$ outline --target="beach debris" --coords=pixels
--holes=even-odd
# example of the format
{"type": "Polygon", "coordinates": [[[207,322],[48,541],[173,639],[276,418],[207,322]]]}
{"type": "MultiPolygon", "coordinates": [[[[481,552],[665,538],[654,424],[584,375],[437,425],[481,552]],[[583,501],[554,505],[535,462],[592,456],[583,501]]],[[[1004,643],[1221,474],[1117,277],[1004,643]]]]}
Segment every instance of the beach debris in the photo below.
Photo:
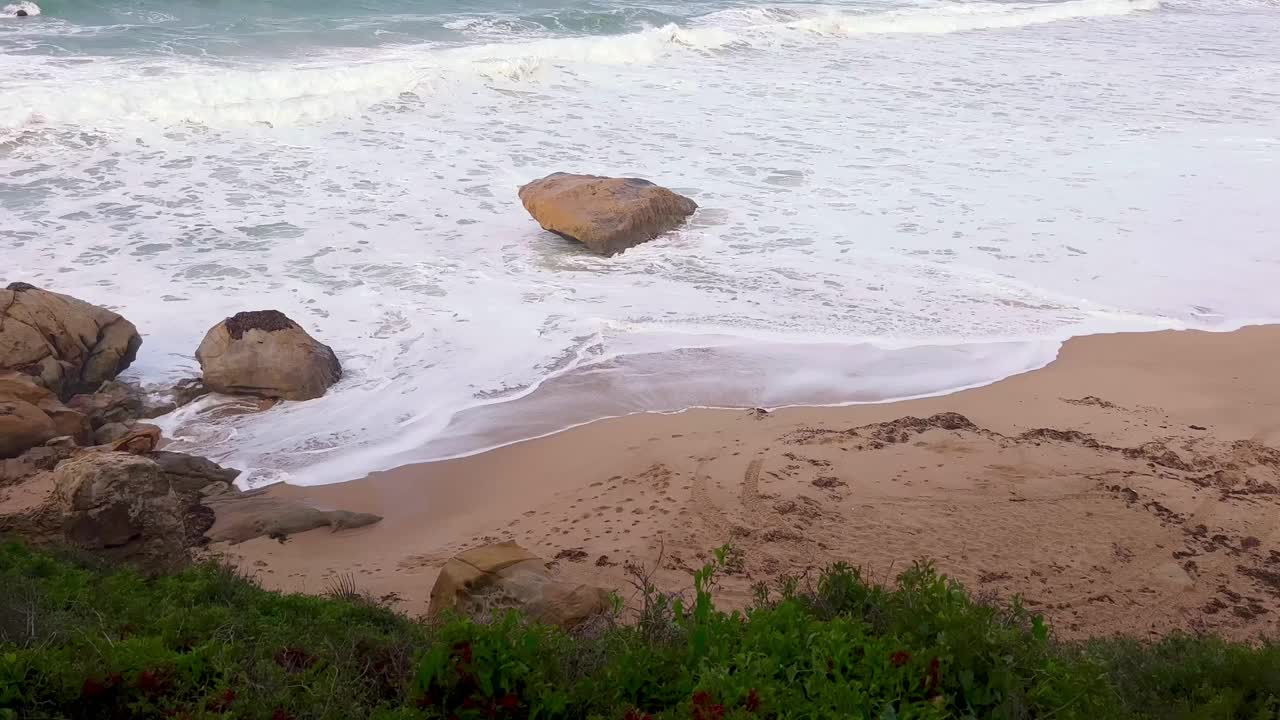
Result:
{"type": "Polygon", "coordinates": [[[519,188],[519,196],[525,208],[543,228],[562,237],[580,242],[597,254],[611,256],[679,227],[698,207],[694,201],[644,179],[555,173],[519,188]]]}
{"type": "Polygon", "coordinates": [[[521,609],[527,616],[542,622],[568,628],[576,627],[590,618],[606,612],[609,607],[609,593],[602,588],[562,581],[552,577],[544,560],[516,543],[509,541],[470,549],[450,559],[443,568],[431,592],[429,614],[435,616],[448,610],[456,610],[482,621],[490,619],[493,613],[511,609],[521,609]]]}
{"type": "Polygon", "coordinates": [[[250,395],[268,399],[307,400],[322,396],[342,375],[341,365],[331,348],[315,340],[295,322],[277,310],[240,312],[209,329],[195,354],[202,368],[204,385],[212,391],[235,395],[250,395]]]}

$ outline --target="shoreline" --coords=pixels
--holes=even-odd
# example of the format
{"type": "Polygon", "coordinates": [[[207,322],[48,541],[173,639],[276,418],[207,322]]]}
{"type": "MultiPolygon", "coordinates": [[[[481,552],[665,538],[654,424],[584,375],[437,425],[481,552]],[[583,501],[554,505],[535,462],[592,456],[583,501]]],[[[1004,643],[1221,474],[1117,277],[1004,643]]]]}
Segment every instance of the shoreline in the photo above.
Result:
{"type": "Polygon", "coordinates": [[[334,485],[274,486],[267,492],[324,508],[341,507],[384,516],[376,526],[344,532],[310,531],[281,542],[264,538],[214,548],[273,588],[321,593],[340,574],[351,573],[360,587],[412,614],[422,613],[438,567],[462,548],[512,538],[551,561],[564,577],[625,589],[622,562],[663,563],[654,579],[663,590],[687,589],[689,572],[711,548],[731,541],[742,550],[742,574],[727,578],[718,598],[729,607],[745,604],[753,583],[843,559],[881,578],[924,556],[977,591],[1004,598],[1018,593],[1068,636],[1124,631],[1140,635],[1203,629],[1244,636],[1280,628],[1280,530],[1271,519],[1280,505],[1280,463],[1266,453],[1280,442],[1280,390],[1260,360],[1280,350],[1280,326],[1254,326],[1226,332],[1178,331],[1094,335],[1068,340],[1049,365],[972,389],[910,400],[828,407],[792,407],[761,415],[753,411],[704,409],[619,416],[460,458],[413,465],[334,485]]]}

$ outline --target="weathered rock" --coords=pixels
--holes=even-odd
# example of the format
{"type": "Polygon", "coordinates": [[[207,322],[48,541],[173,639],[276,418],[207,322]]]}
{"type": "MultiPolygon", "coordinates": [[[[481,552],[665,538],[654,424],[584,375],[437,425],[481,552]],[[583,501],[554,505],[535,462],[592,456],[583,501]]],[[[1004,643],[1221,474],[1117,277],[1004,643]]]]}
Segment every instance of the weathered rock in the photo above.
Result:
{"type": "Polygon", "coordinates": [[[694,201],[645,180],[634,178],[611,178],[596,176],[556,173],[519,188],[519,196],[525,208],[546,230],[582,243],[595,252],[604,255],[613,255],[633,246],[650,240],[681,225],[698,208],[694,201]]]}
{"type": "Polygon", "coordinates": [[[54,471],[56,502],[63,515],[63,530],[66,541],[89,550],[107,552],[114,557],[139,560],[149,565],[168,565],[185,559],[187,543],[184,521],[185,507],[179,498],[172,492],[167,478],[157,463],[145,458],[125,453],[92,452],[81,454],[58,465],[54,471]]]}
{"type": "Polygon", "coordinates": [[[64,406],[50,390],[35,383],[34,378],[11,371],[0,372],[0,401],[20,401],[34,406],[52,422],[57,436],[69,435],[79,442],[87,441],[89,434],[89,427],[86,418],[79,413],[64,406]]]}
{"type": "Polygon", "coordinates": [[[16,457],[28,449],[41,445],[59,434],[52,420],[36,406],[23,400],[0,400],[0,458],[16,457]]]}
{"type": "Polygon", "coordinates": [[[88,419],[78,412],[57,403],[53,406],[45,405],[38,406],[52,421],[58,436],[70,437],[75,443],[84,443],[89,442],[92,435],[88,419]]]}
{"type": "Polygon", "coordinates": [[[30,376],[64,401],[77,393],[91,392],[105,381],[113,378],[131,364],[142,341],[133,325],[118,314],[68,296],[39,289],[26,283],[13,283],[0,292],[0,370],[14,370],[30,376]]]}
{"type": "Polygon", "coordinates": [[[68,406],[87,417],[94,430],[108,424],[121,423],[134,420],[156,418],[177,408],[177,403],[171,400],[165,401],[152,397],[138,385],[117,381],[109,381],[103,383],[95,392],[78,394],[74,396],[67,402],[68,406]]]}
{"type": "Polygon", "coordinates": [[[181,453],[165,451],[154,451],[147,456],[159,465],[169,478],[171,486],[176,492],[187,493],[210,494],[204,490],[212,484],[222,485],[224,489],[237,478],[241,471],[223,467],[205,458],[181,453]]]}
{"type": "Polygon", "coordinates": [[[43,386],[38,384],[34,378],[14,371],[2,371],[0,375],[0,398],[8,400],[21,400],[36,406],[51,400],[57,401],[56,396],[49,390],[43,386]]]}
{"type": "Polygon", "coordinates": [[[53,470],[59,462],[72,456],[77,450],[74,445],[56,444],[61,438],[53,438],[43,446],[31,448],[17,457],[0,460],[0,487],[19,483],[36,474],[53,470]]]}
{"type": "Polygon", "coordinates": [[[430,615],[436,615],[447,610],[457,610],[480,621],[489,621],[494,611],[519,608],[528,616],[543,622],[569,628],[609,609],[608,592],[601,588],[560,581],[552,578],[544,560],[513,542],[505,542],[472,549],[451,558],[440,573],[430,595],[430,615]]]}
{"type": "Polygon", "coordinates": [[[210,390],[200,378],[188,378],[179,381],[170,389],[169,394],[175,407],[182,407],[205,395],[209,394],[210,390]]]}
{"type": "Polygon", "coordinates": [[[95,430],[93,434],[93,443],[96,445],[106,445],[126,436],[130,433],[130,425],[124,422],[111,422],[103,425],[95,430]]]}
{"type": "Polygon", "coordinates": [[[262,536],[279,538],[327,526],[333,531],[363,527],[379,522],[382,518],[377,515],[340,510],[324,511],[309,507],[298,502],[255,491],[251,492],[207,496],[202,502],[214,511],[216,520],[207,533],[208,540],[238,543],[262,536]]]}
{"type": "Polygon", "coordinates": [[[205,386],[217,392],[294,400],[305,400],[319,397],[341,377],[341,366],[332,349],[312,338],[296,323],[277,310],[238,313],[209,330],[196,352],[196,357],[201,365],[205,386]]]}
{"type": "MultiPolygon", "coordinates": [[[[159,441],[162,432],[157,426],[132,420],[108,423],[98,428],[92,435],[93,445],[112,445],[114,449],[120,449],[113,446],[132,437],[143,436],[154,439],[153,447],[159,441]]],[[[150,452],[154,447],[143,450],[143,452],[150,452]]]]}
{"type": "Polygon", "coordinates": [[[159,427],[143,423],[133,423],[126,435],[110,443],[112,451],[126,452],[138,455],[146,455],[157,449],[162,441],[162,432],[159,427]]]}

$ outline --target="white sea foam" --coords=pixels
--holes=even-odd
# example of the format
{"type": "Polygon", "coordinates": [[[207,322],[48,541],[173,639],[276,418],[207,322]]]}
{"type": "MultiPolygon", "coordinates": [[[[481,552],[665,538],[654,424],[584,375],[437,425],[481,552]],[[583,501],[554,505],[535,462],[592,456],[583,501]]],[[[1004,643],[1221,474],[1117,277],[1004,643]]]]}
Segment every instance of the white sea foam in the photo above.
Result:
{"type": "Polygon", "coordinates": [[[4,5],[0,10],[0,18],[7,17],[11,18],[18,17],[19,10],[25,12],[29,18],[41,15],[41,8],[34,2],[27,0],[21,2],[4,5]]]}
{"type": "Polygon", "coordinates": [[[276,61],[196,60],[163,54],[85,59],[30,51],[5,56],[0,85],[0,281],[25,280],[118,308],[147,334],[133,374],[154,383],[196,371],[191,354],[211,324],[239,310],[278,307],[336,349],[345,368],[344,380],[322,399],[213,423],[195,407],[165,421],[189,448],[250,469],[248,480],[334,481],[407,460],[460,454],[602,416],[686,406],[872,401],[977,384],[1044,363],[1062,338],[1087,332],[1232,326],[1248,319],[1280,318],[1280,297],[1270,290],[1280,263],[1272,185],[1279,147],[1280,75],[1271,38],[1280,36],[1280,18],[1247,2],[1180,0],[1175,11],[1135,3],[1071,1],[1057,4],[954,3],[834,10],[809,6],[722,11],[691,22],[626,35],[351,49],[276,61]],[[687,227],[615,258],[592,257],[536,227],[515,198],[519,184],[556,170],[647,176],[698,199],[701,208],[687,227]]]}

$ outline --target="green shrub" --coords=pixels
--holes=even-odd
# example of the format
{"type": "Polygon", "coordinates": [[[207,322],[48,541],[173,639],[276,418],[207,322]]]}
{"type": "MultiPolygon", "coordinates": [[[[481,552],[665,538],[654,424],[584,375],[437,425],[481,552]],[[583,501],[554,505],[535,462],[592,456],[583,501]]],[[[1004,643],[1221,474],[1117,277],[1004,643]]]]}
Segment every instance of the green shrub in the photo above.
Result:
{"type": "Polygon", "coordinates": [[[923,563],[908,568],[891,588],[864,581],[858,570],[837,563],[809,583],[793,578],[772,593],[760,589],[754,606],[741,614],[718,611],[710,601],[716,573],[733,557],[725,550],[695,575],[691,600],[660,594],[645,581],[640,621],[627,624],[605,617],[571,633],[528,622],[514,612],[481,624],[456,616],[428,627],[379,606],[344,579],[329,598],[268,593],[226,567],[204,563],[155,579],[9,543],[0,547],[0,718],[379,718],[544,718],[628,720],[740,720],[746,718],[1055,718],[1199,718],[1280,719],[1280,645],[1250,647],[1212,638],[1172,637],[1151,646],[1120,638],[1065,645],[1054,640],[1043,623],[1016,603],[1004,608],[976,602],[957,584],[923,563]]]}

